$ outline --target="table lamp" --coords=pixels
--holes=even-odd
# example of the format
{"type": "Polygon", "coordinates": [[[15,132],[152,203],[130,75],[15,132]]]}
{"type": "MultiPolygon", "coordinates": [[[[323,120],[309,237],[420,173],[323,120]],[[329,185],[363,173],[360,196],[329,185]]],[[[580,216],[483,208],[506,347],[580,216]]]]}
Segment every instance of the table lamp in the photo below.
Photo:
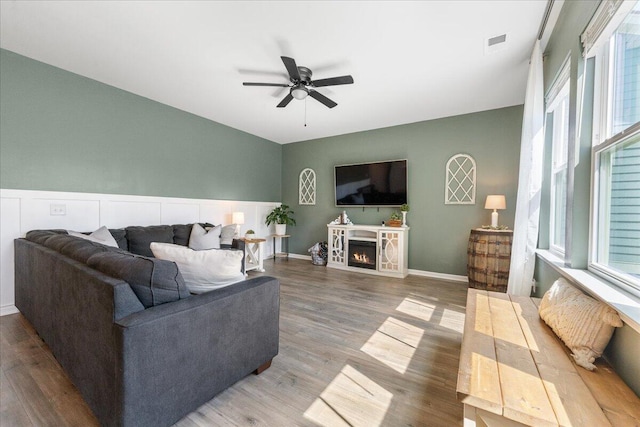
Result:
{"type": "Polygon", "coordinates": [[[485,209],[493,209],[491,216],[491,227],[498,227],[498,214],[497,210],[499,209],[501,210],[506,209],[506,200],[504,195],[488,195],[486,199],[485,209]]]}
{"type": "Polygon", "coordinates": [[[243,212],[233,212],[232,215],[232,223],[237,225],[237,230],[236,232],[239,236],[240,230],[240,226],[244,224],[245,220],[243,212]]]}

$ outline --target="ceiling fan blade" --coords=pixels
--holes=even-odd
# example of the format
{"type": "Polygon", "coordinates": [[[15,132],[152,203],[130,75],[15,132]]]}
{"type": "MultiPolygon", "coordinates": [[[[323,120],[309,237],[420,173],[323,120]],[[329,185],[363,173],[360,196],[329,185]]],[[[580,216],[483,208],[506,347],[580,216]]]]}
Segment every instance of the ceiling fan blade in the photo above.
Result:
{"type": "Polygon", "coordinates": [[[332,108],[338,105],[336,103],[330,99],[318,92],[313,90],[309,90],[309,95],[329,108],[332,108]]]}
{"type": "Polygon", "coordinates": [[[278,108],[282,108],[287,106],[289,102],[293,99],[293,97],[290,93],[285,96],[285,97],[277,106],[278,108]]]}
{"type": "Polygon", "coordinates": [[[311,85],[315,87],[331,86],[336,85],[353,84],[354,81],[351,75],[342,76],[330,78],[311,81],[311,85]]]}
{"type": "Polygon", "coordinates": [[[259,83],[247,82],[243,82],[243,86],[266,86],[273,87],[271,86],[280,87],[288,87],[291,86],[287,84],[273,83],[259,83]]]}
{"type": "Polygon", "coordinates": [[[294,59],[289,57],[281,56],[281,58],[287,70],[289,75],[292,82],[296,82],[300,80],[300,77],[298,69],[296,63],[294,59]]]}

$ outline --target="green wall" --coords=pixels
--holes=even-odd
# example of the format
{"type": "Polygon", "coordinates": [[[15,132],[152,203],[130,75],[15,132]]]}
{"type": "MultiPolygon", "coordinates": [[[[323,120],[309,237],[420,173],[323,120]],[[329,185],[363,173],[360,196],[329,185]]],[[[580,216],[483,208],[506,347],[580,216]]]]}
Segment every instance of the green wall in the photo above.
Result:
{"type": "Polygon", "coordinates": [[[280,196],[282,147],[278,144],[69,72],[27,58],[6,50],[0,50],[0,184],[1,188],[196,198],[259,201],[280,201],[280,196]]]}
{"type": "MultiPolygon", "coordinates": [[[[291,230],[291,252],[305,255],[314,242],[327,240],[326,224],[337,217],[342,209],[335,206],[333,169],[334,165],[395,159],[408,159],[410,213],[407,222],[411,228],[409,236],[409,268],[433,272],[466,276],[467,255],[466,250],[470,229],[490,223],[490,211],[484,210],[484,202],[487,194],[506,194],[507,209],[500,212],[500,223],[513,227],[518,175],[520,141],[523,107],[516,106],[500,109],[356,133],[285,145],[283,149],[283,177],[282,181],[283,201],[293,208],[298,225],[291,230]],[[471,154],[477,162],[477,188],[475,205],[444,205],[445,165],[450,157],[459,153],[471,154]],[[301,171],[308,167],[314,169],[317,175],[317,198],[315,206],[298,206],[298,178],[301,171]]],[[[393,208],[346,208],[348,215],[355,224],[379,224],[388,218],[393,208]]]]}
{"type": "MultiPolygon", "coordinates": [[[[593,117],[594,70],[595,66],[593,59],[583,60],[580,42],[580,36],[599,5],[599,1],[585,1],[578,2],[565,2],[545,52],[544,72],[545,78],[545,92],[549,89],[566,58],[570,57],[570,141],[577,139],[574,167],[570,172],[574,176],[573,197],[569,201],[572,214],[567,223],[568,230],[567,239],[570,254],[565,257],[565,264],[574,268],[583,269],[587,267],[590,200],[591,144],[593,117]],[[582,116],[578,118],[577,98],[578,82],[584,81],[584,106],[581,112],[582,116]],[[577,132],[578,123],[583,127],[577,132]]],[[[617,329],[605,352],[605,356],[620,376],[636,393],[640,395],[640,335],[626,324],[621,328],[617,329]]],[[[548,249],[549,216],[551,143],[547,134],[545,150],[545,179],[542,196],[539,247],[548,249]]],[[[542,296],[561,275],[539,258],[537,258],[535,273],[535,278],[538,284],[536,296],[542,296]]]]}

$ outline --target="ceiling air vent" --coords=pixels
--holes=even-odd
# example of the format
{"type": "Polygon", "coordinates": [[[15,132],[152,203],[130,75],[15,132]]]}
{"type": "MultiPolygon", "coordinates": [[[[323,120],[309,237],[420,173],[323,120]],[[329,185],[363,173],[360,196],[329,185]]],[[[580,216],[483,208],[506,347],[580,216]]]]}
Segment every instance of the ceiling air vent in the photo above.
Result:
{"type": "Polygon", "coordinates": [[[485,54],[489,54],[505,48],[507,39],[507,34],[500,35],[488,38],[485,41],[485,54]]]}

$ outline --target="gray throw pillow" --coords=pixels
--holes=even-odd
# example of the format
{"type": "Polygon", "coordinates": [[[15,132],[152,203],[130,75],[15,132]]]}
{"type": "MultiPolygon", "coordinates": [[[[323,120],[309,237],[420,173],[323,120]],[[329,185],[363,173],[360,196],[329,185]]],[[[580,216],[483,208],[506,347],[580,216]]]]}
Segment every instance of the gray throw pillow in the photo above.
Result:
{"type": "Polygon", "coordinates": [[[95,231],[89,234],[84,234],[76,231],[68,230],[67,233],[72,236],[103,244],[107,246],[114,247],[118,248],[118,244],[106,226],[103,226],[95,231]]]}
{"type": "Polygon", "coordinates": [[[238,224],[233,224],[222,227],[220,237],[220,245],[231,245],[234,238],[238,238],[238,224]]]}
{"type": "Polygon", "coordinates": [[[190,236],[188,247],[194,250],[200,251],[198,250],[219,249],[221,241],[220,243],[221,224],[208,230],[206,230],[197,223],[193,225],[190,236]]]}

